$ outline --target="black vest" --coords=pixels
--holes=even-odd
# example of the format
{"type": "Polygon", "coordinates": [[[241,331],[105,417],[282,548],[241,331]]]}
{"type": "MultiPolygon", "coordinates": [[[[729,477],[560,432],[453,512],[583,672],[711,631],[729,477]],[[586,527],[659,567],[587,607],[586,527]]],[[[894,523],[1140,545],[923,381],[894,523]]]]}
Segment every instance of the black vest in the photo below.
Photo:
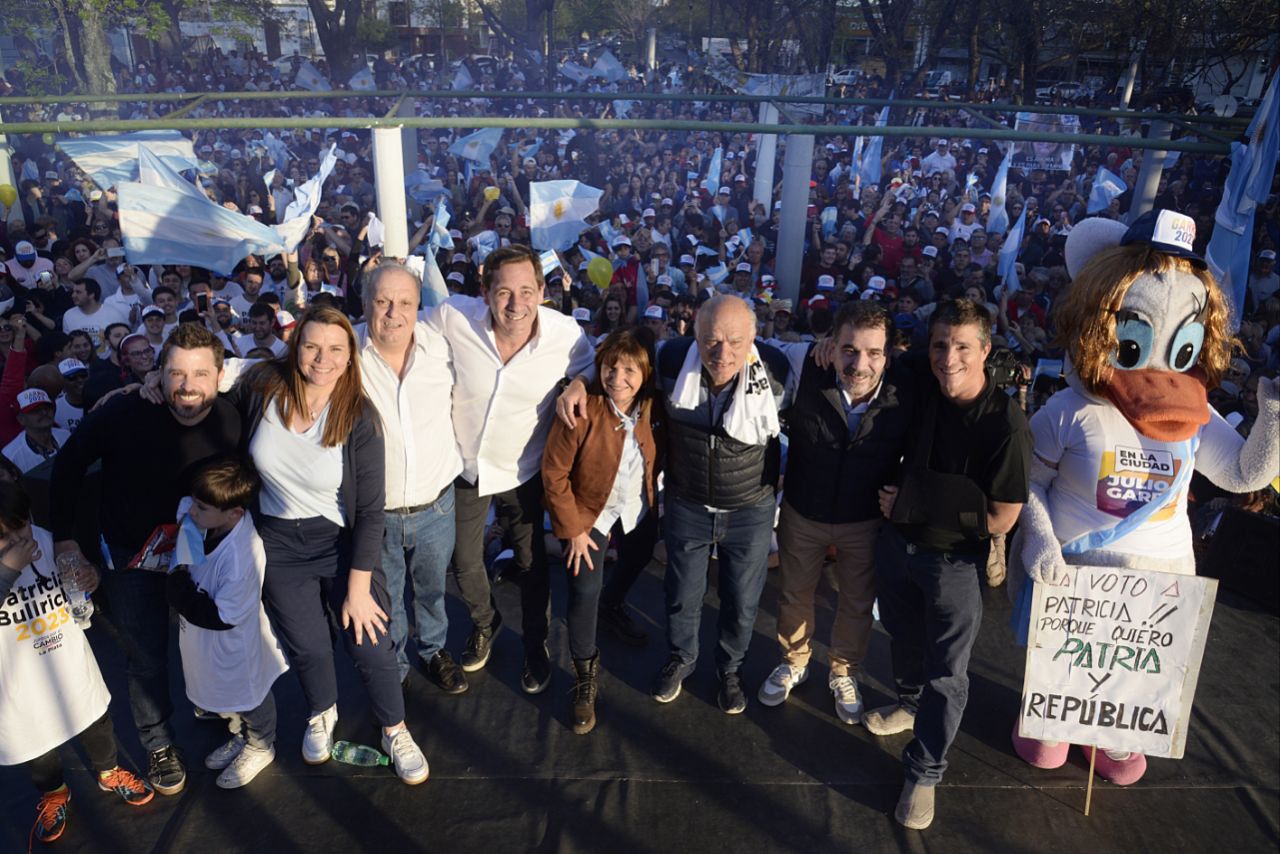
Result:
{"type": "Polygon", "coordinates": [[[912,411],[887,369],[882,387],[861,418],[854,436],[849,435],[840,385],[833,368],[821,369],[812,358],[806,358],[793,404],[788,413],[789,439],[784,501],[808,520],[830,525],[879,519],[878,489],[895,483],[912,411]]]}
{"type": "MultiPolygon", "coordinates": [[[[749,445],[735,440],[726,433],[721,419],[699,423],[688,419],[689,412],[672,408],[668,392],[668,437],[665,487],[669,494],[692,503],[728,510],[751,506],[774,494],[780,470],[780,444],[776,437],[764,445],[749,445]]],[[[672,339],[663,345],[658,356],[658,369],[665,389],[673,389],[694,338],[672,339]]],[[[757,348],[765,365],[773,392],[779,394],[790,368],[785,356],[775,348],[757,342],[757,348]]]]}

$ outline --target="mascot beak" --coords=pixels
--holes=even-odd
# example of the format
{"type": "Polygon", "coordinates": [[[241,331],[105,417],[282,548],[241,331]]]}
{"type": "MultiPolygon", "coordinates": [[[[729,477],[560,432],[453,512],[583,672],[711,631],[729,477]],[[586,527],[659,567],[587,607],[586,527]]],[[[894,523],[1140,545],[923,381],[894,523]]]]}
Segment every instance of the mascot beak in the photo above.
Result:
{"type": "Polygon", "coordinates": [[[1195,435],[1199,428],[1208,423],[1210,417],[1203,372],[1198,367],[1184,373],[1155,369],[1124,371],[1116,370],[1101,390],[1138,432],[1151,439],[1168,442],[1185,441],[1195,435]]]}

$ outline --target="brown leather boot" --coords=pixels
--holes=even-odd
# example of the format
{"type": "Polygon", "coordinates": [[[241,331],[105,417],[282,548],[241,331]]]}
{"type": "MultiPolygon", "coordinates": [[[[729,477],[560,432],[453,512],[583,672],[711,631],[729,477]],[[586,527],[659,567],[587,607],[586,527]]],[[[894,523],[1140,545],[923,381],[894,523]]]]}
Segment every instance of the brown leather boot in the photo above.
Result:
{"type": "Polygon", "coordinates": [[[598,692],[599,652],[593,658],[581,660],[575,659],[573,663],[576,677],[573,693],[573,733],[578,734],[588,734],[594,727],[596,722],[595,705],[598,692]]]}

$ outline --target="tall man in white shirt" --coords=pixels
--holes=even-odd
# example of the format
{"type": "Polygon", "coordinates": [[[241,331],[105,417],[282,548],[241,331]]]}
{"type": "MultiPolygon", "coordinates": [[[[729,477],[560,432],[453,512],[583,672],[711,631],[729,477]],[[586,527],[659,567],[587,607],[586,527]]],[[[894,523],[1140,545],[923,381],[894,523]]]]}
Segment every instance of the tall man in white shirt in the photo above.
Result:
{"type": "Polygon", "coordinates": [[[561,379],[586,372],[593,359],[592,345],[574,319],[541,306],[545,285],[538,255],[523,245],[501,247],[486,258],[481,284],[482,299],[454,296],[433,310],[427,322],[448,341],[454,371],[453,422],[462,458],[462,473],[456,484],[456,542],[454,560],[457,582],[475,625],[460,664],[467,673],[482,669],[489,658],[492,641],[502,622],[495,607],[482,557],[486,517],[491,502],[513,536],[520,588],[525,655],[522,688],[528,694],[540,693],[549,684],[551,671],[547,646],[550,588],[543,536],[541,461],[561,379]]]}
{"type": "Polygon", "coordinates": [[[410,671],[410,649],[404,593],[407,575],[413,586],[414,631],[418,654],[430,679],[447,693],[458,694],[467,691],[466,677],[444,648],[448,624],[444,601],[446,576],[455,541],[455,480],[463,468],[454,433],[451,411],[452,372],[449,363],[449,348],[439,333],[416,319],[420,304],[421,283],[413,272],[399,264],[383,264],[371,273],[363,290],[365,323],[356,329],[364,389],[380,414],[384,433],[386,462],[386,508],[381,560],[392,602],[391,636],[397,652],[402,681],[410,671]]]}

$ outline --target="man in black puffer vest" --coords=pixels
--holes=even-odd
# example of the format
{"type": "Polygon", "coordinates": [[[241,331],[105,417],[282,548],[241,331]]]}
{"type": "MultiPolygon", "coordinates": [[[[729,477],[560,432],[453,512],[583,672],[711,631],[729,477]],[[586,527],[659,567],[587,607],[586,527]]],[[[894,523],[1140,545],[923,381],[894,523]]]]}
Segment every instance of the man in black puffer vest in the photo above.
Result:
{"type": "Polygon", "coordinates": [[[787,474],[778,533],[781,583],[777,632],[783,659],[759,689],[758,698],[767,707],[783,704],[793,689],[808,678],[814,623],[814,600],[827,550],[834,547],[838,601],[831,639],[829,684],[840,720],[849,725],[859,722],[863,706],[855,678],[866,652],[873,623],[872,608],[875,597],[874,548],[882,524],[877,492],[882,485],[895,481],[912,412],[903,391],[886,371],[893,321],[887,310],[877,302],[855,301],[842,307],[834,320],[832,365],[824,367],[806,358],[789,418],[787,474]]]}

